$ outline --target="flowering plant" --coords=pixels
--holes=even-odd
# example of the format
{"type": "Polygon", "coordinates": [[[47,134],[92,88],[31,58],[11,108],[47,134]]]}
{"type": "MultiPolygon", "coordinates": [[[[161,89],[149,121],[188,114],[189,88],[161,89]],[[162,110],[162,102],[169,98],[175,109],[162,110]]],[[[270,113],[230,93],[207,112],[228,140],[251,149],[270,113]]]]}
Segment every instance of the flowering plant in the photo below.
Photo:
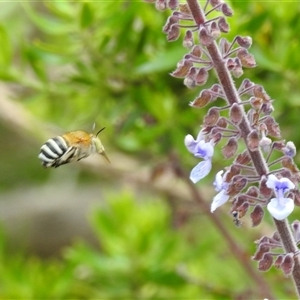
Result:
{"type": "Polygon", "coordinates": [[[253,41],[250,37],[236,36],[231,42],[220,35],[229,32],[229,25],[226,19],[234,14],[229,5],[221,0],[208,0],[202,7],[197,0],[188,0],[180,5],[179,0],[147,0],[155,3],[158,10],[169,8],[173,10],[163,29],[169,42],[179,39],[182,27],[185,31],[182,45],[189,50],[170,75],[184,79],[185,86],[192,88],[204,85],[207,81],[211,71],[214,70],[219,82],[204,90],[189,104],[193,108],[203,108],[210,105],[196,140],[189,133],[185,138],[184,143],[188,150],[197,158],[203,159],[191,170],[190,179],[195,184],[211,172],[215,148],[221,141],[226,144],[221,150],[224,157],[234,161],[228,166],[218,172],[214,183],[217,193],[211,204],[211,213],[226,202],[231,202],[231,211],[237,226],[242,225],[240,220],[249,210],[253,226],[259,225],[267,211],[273,218],[277,230],[272,237],[263,237],[257,241],[257,250],[253,259],[258,261],[259,270],[266,271],[273,265],[282,269],[285,275],[291,275],[300,298],[300,259],[297,244],[299,240],[299,221],[294,221],[290,227],[287,218],[294,209],[295,204],[299,206],[300,200],[298,185],[300,180],[299,171],[293,160],[296,151],[294,143],[282,140],[279,126],[272,115],[274,102],[261,85],[255,83],[248,79],[244,79],[240,86],[236,87],[233,78],[243,76],[243,68],[254,68],[256,64],[254,56],[248,51],[253,41]],[[224,106],[213,106],[216,99],[223,99],[224,106]],[[272,160],[274,150],[282,156],[272,160]],[[244,144],[244,151],[238,151],[239,142],[244,144]],[[208,18],[212,12],[219,12],[219,16],[208,18]],[[280,248],[282,253],[272,253],[275,248],[280,248]],[[224,115],[227,110],[228,116],[224,115]]]}

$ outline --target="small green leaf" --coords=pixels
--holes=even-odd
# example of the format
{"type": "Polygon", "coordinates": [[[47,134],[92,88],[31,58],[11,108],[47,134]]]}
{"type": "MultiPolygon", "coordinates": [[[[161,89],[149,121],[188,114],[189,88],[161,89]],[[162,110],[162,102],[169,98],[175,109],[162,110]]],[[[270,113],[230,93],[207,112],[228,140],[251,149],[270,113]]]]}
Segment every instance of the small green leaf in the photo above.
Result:
{"type": "Polygon", "coordinates": [[[82,8],[80,14],[80,27],[84,29],[88,27],[92,24],[93,20],[93,13],[89,3],[83,3],[82,8]]]}
{"type": "Polygon", "coordinates": [[[47,81],[47,76],[45,66],[40,56],[41,54],[39,50],[33,47],[27,47],[27,49],[25,48],[24,50],[24,54],[26,58],[32,69],[38,78],[44,82],[47,81]]]}
{"type": "Polygon", "coordinates": [[[2,26],[0,26],[0,46],[1,44],[0,51],[0,66],[3,67],[8,67],[11,63],[12,50],[11,49],[11,43],[9,39],[8,35],[4,27],[2,26]]]}
{"type": "Polygon", "coordinates": [[[39,13],[34,10],[32,5],[31,5],[25,1],[26,2],[22,2],[22,5],[30,19],[37,27],[37,28],[46,33],[56,35],[64,34],[68,34],[72,32],[76,29],[74,25],[76,25],[70,21],[66,22],[65,20],[57,18],[53,16],[43,15],[39,13]]]}

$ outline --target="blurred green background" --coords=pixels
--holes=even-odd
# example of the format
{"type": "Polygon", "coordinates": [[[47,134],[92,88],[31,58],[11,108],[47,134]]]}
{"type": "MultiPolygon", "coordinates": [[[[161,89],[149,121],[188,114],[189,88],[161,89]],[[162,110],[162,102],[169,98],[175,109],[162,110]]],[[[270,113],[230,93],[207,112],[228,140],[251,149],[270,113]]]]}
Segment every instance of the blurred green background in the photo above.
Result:
{"type": "MultiPolygon", "coordinates": [[[[273,234],[274,228],[270,216],[266,215],[263,224],[253,229],[246,217],[242,228],[236,228],[229,213],[229,203],[211,215],[206,210],[214,194],[212,183],[216,172],[230,164],[216,151],[212,173],[197,186],[198,192],[177,176],[178,168],[188,172],[197,162],[184,147],[183,140],[186,134],[197,134],[207,109],[197,110],[188,106],[201,89],[187,90],[181,80],[168,76],[186,51],[181,42],[167,43],[162,28],[170,12],[157,12],[151,4],[140,1],[66,2],[48,2],[0,2],[0,9],[0,216],[1,224],[0,247],[0,299],[261,299],[272,296],[277,299],[290,299],[294,297],[292,283],[277,269],[261,274],[256,269],[256,262],[250,260],[255,251],[255,240],[266,234],[273,234]],[[67,131],[80,129],[90,131],[95,122],[97,128],[107,127],[100,136],[112,163],[108,165],[96,155],[80,162],[63,166],[57,169],[43,169],[37,157],[41,145],[49,138],[67,131]]],[[[263,86],[274,100],[275,116],[281,127],[284,139],[293,141],[298,149],[300,145],[300,134],[298,134],[300,81],[300,18],[300,5],[296,2],[281,2],[233,1],[234,16],[228,20],[231,26],[230,41],[236,34],[253,36],[251,52],[256,56],[258,68],[245,70],[245,76],[236,80],[237,87],[245,77],[263,86]]],[[[217,81],[211,73],[207,87],[217,81]]],[[[295,211],[290,219],[299,217],[299,212],[295,211]]]]}

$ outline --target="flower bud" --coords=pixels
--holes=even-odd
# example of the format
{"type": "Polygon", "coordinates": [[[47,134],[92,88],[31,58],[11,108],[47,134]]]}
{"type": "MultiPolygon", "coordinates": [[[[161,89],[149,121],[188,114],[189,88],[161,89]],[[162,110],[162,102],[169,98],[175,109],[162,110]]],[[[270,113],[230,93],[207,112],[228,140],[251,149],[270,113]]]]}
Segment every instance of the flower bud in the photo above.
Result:
{"type": "MultiPolygon", "coordinates": [[[[287,168],[283,168],[285,169],[281,169],[277,174],[281,176],[278,176],[282,178],[283,177],[290,179],[292,179],[292,175],[291,171],[287,168]]],[[[292,165],[292,167],[297,167],[294,165],[292,165]]],[[[298,171],[297,174],[299,173],[298,171]]],[[[291,198],[290,196],[289,198],[291,198]]]]}
{"type": "Polygon", "coordinates": [[[283,151],[283,149],[285,146],[285,142],[283,141],[275,141],[273,144],[273,148],[280,151],[283,151]]]}
{"type": "Polygon", "coordinates": [[[171,76],[179,78],[183,78],[188,74],[190,69],[193,65],[194,64],[190,61],[186,59],[184,59],[178,62],[176,70],[171,73],[171,76]]]}
{"type": "Polygon", "coordinates": [[[201,58],[202,54],[202,50],[200,45],[195,45],[192,49],[190,53],[192,55],[196,57],[201,58]]]}
{"type": "Polygon", "coordinates": [[[204,67],[202,67],[202,69],[201,67],[195,77],[195,81],[198,86],[204,85],[206,83],[209,76],[209,74],[206,68],[204,67]]]}
{"type": "Polygon", "coordinates": [[[217,126],[221,128],[226,128],[227,126],[227,122],[225,118],[224,117],[220,117],[218,121],[217,126]]]}
{"type": "Polygon", "coordinates": [[[270,248],[267,244],[260,241],[259,240],[259,245],[257,250],[252,258],[254,260],[258,261],[262,259],[265,253],[269,252],[270,250],[270,248]]]}
{"type": "Polygon", "coordinates": [[[296,148],[294,143],[290,141],[289,141],[283,149],[284,156],[285,155],[290,157],[294,157],[296,154],[296,148]]]}
{"type": "Polygon", "coordinates": [[[248,79],[244,79],[241,85],[243,88],[244,89],[249,89],[254,86],[254,83],[252,82],[248,79]]]}
{"type": "Polygon", "coordinates": [[[167,5],[166,0],[157,0],[155,5],[157,10],[162,11],[164,11],[167,7],[167,5]]]}
{"type": "Polygon", "coordinates": [[[224,17],[220,17],[218,21],[218,26],[221,32],[226,33],[230,32],[229,31],[229,25],[224,17]]]}
{"type": "Polygon", "coordinates": [[[240,46],[244,48],[249,49],[251,47],[252,43],[252,38],[248,36],[244,37],[238,36],[236,36],[236,41],[238,44],[240,46]]]}
{"type": "Polygon", "coordinates": [[[223,54],[227,54],[227,53],[231,46],[231,42],[230,44],[227,39],[223,38],[221,38],[219,43],[219,47],[222,53],[223,54]]]}
{"type": "Polygon", "coordinates": [[[214,7],[220,4],[221,2],[222,4],[222,0],[209,0],[210,4],[214,7]]]}
{"type": "Polygon", "coordinates": [[[174,25],[171,25],[170,29],[167,34],[167,40],[170,41],[175,41],[179,38],[180,34],[180,30],[178,25],[176,24],[172,24],[174,25]]]}
{"type": "Polygon", "coordinates": [[[226,66],[229,71],[235,70],[234,69],[236,66],[236,64],[233,58],[228,58],[226,62],[226,66]]]}
{"type": "Polygon", "coordinates": [[[300,222],[297,220],[295,220],[291,225],[292,231],[293,229],[294,237],[297,244],[300,240],[300,222]]]}
{"type": "Polygon", "coordinates": [[[201,108],[208,104],[211,101],[212,97],[210,91],[205,89],[206,90],[202,90],[200,94],[194,101],[190,103],[190,106],[197,108],[201,108]]]}
{"type": "Polygon", "coordinates": [[[164,25],[163,30],[164,33],[168,33],[168,32],[173,24],[178,24],[179,18],[179,17],[175,15],[171,15],[173,16],[170,16],[167,20],[166,24],[164,25]]]}
{"type": "Polygon", "coordinates": [[[245,194],[241,194],[239,195],[233,200],[233,204],[231,210],[234,210],[239,211],[239,209],[243,204],[247,202],[247,196],[243,195],[245,194]]]}
{"type": "Polygon", "coordinates": [[[281,134],[280,129],[278,124],[272,116],[266,116],[264,120],[264,124],[266,125],[269,135],[273,136],[274,137],[279,137],[280,139],[281,134]]]}
{"type": "Polygon", "coordinates": [[[196,85],[195,80],[193,78],[189,77],[185,77],[184,81],[183,82],[186,87],[190,89],[193,89],[196,85]]]}
{"type": "Polygon", "coordinates": [[[236,164],[232,164],[230,167],[230,171],[228,172],[232,172],[236,175],[240,174],[242,169],[242,167],[236,164]]]}
{"type": "Polygon", "coordinates": [[[204,125],[208,126],[212,126],[216,124],[218,120],[220,115],[219,116],[219,112],[218,108],[214,107],[210,108],[207,114],[204,118],[204,125]]]}
{"type": "Polygon", "coordinates": [[[248,182],[247,178],[241,175],[237,175],[233,177],[232,181],[229,185],[227,190],[227,194],[231,196],[233,196],[242,191],[247,184],[248,182]]]}
{"type": "Polygon", "coordinates": [[[275,109],[274,108],[272,104],[273,103],[268,102],[270,103],[266,103],[262,105],[262,109],[261,110],[265,115],[269,115],[272,114],[275,109]]]}
{"type": "Polygon", "coordinates": [[[235,64],[235,66],[232,71],[233,76],[237,78],[241,77],[243,75],[243,71],[241,63],[239,58],[235,58],[234,62],[235,64]]]}
{"type": "MultiPolygon", "coordinates": [[[[253,186],[249,187],[249,188],[246,193],[248,195],[251,197],[256,198],[258,198],[259,194],[259,191],[257,187],[256,186],[253,186]]],[[[250,200],[251,202],[251,199],[250,200]]]]}
{"type": "Polygon", "coordinates": [[[259,145],[259,136],[257,130],[253,130],[248,134],[247,138],[247,142],[250,150],[253,151],[257,150],[259,145]]]}
{"type": "Polygon", "coordinates": [[[193,34],[191,30],[187,30],[184,37],[183,44],[184,47],[189,49],[193,47],[194,43],[193,36],[193,34]]]}
{"type": "Polygon", "coordinates": [[[224,15],[228,17],[231,17],[233,15],[233,11],[229,6],[228,4],[224,3],[223,3],[221,7],[221,10],[224,15]]]}
{"type": "Polygon", "coordinates": [[[197,68],[193,67],[192,66],[189,70],[189,71],[184,80],[184,84],[189,88],[194,88],[196,85],[195,77],[197,73],[197,68]]]}
{"type": "Polygon", "coordinates": [[[234,156],[238,148],[238,144],[235,137],[231,137],[228,141],[226,145],[222,148],[222,153],[226,159],[230,158],[234,156]]]}
{"type": "Polygon", "coordinates": [[[271,149],[272,141],[271,139],[266,137],[265,135],[259,142],[259,145],[263,152],[269,152],[271,149]]]}
{"type": "Polygon", "coordinates": [[[255,128],[256,127],[257,127],[260,115],[258,111],[252,108],[248,110],[247,115],[249,121],[251,126],[255,128]]]}
{"type": "Polygon", "coordinates": [[[263,101],[261,98],[255,97],[254,96],[249,99],[249,100],[251,104],[251,105],[255,110],[260,109],[261,105],[262,107],[263,101]]]}
{"type": "Polygon", "coordinates": [[[230,115],[230,121],[231,121],[235,124],[240,124],[240,123],[242,120],[243,116],[240,105],[239,105],[236,103],[234,103],[230,108],[229,117],[230,115]]]}
{"type": "Polygon", "coordinates": [[[214,40],[218,39],[220,37],[221,33],[221,32],[216,22],[214,20],[211,24],[210,31],[210,33],[214,40]]]}
{"type": "Polygon", "coordinates": [[[249,208],[250,207],[249,202],[245,201],[238,209],[239,213],[239,217],[242,218],[247,212],[249,208]]]}
{"type": "Polygon", "coordinates": [[[257,204],[254,209],[250,215],[252,222],[252,227],[254,227],[260,224],[262,220],[264,215],[264,211],[260,205],[258,204],[257,204]]]}
{"type": "Polygon", "coordinates": [[[222,134],[220,133],[215,133],[217,134],[213,134],[211,137],[211,143],[212,141],[214,145],[218,144],[219,142],[222,138],[222,134]]]}
{"type": "Polygon", "coordinates": [[[242,66],[249,68],[252,68],[256,66],[256,62],[253,55],[249,53],[246,49],[242,48],[243,49],[239,49],[237,53],[237,56],[241,61],[242,66]]]}
{"type": "Polygon", "coordinates": [[[292,173],[296,175],[299,175],[299,170],[297,166],[295,164],[292,158],[287,156],[285,156],[282,160],[282,166],[287,169],[292,173]]]}
{"type": "Polygon", "coordinates": [[[231,165],[229,169],[226,173],[226,177],[225,181],[228,182],[230,182],[234,176],[239,175],[241,173],[241,169],[237,166],[235,165],[231,165]]]}
{"type": "Polygon", "coordinates": [[[281,267],[285,275],[287,276],[291,274],[293,270],[294,266],[294,260],[293,253],[289,253],[285,255],[281,264],[281,267]]]}
{"type": "Polygon", "coordinates": [[[209,46],[213,41],[213,37],[210,35],[205,27],[202,27],[200,30],[199,35],[199,39],[202,45],[207,46],[209,46]]]}
{"type": "Polygon", "coordinates": [[[253,93],[255,97],[263,99],[264,103],[266,103],[270,101],[271,100],[270,96],[269,96],[261,85],[256,84],[253,88],[253,93]]]}
{"type": "Polygon", "coordinates": [[[275,261],[274,264],[275,267],[278,268],[280,267],[283,261],[284,256],[282,255],[278,255],[278,256],[275,261]]]}
{"type": "Polygon", "coordinates": [[[236,159],[235,158],[235,162],[240,164],[243,165],[248,165],[248,164],[251,160],[251,158],[248,152],[248,150],[244,150],[244,152],[238,155],[236,159]]]}
{"type": "Polygon", "coordinates": [[[266,183],[267,181],[267,177],[263,176],[260,181],[259,185],[259,189],[260,193],[263,197],[268,198],[266,199],[270,198],[273,192],[273,190],[267,187],[266,183]]]}
{"type": "Polygon", "coordinates": [[[273,257],[270,253],[266,253],[262,256],[264,257],[259,261],[259,264],[258,269],[261,271],[266,271],[270,269],[273,263],[273,257]]]}
{"type": "Polygon", "coordinates": [[[177,0],[169,0],[168,3],[168,7],[172,10],[178,9],[177,8],[179,4],[179,1],[177,0]]]}

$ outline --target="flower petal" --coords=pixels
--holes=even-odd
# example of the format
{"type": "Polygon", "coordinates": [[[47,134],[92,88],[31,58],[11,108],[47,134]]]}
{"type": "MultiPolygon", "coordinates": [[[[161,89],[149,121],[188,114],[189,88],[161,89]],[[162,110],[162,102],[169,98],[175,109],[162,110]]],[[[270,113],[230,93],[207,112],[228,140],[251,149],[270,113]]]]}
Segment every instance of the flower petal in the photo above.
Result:
{"type": "Polygon", "coordinates": [[[267,206],[267,208],[269,212],[274,218],[278,220],[282,220],[289,216],[292,212],[294,209],[294,202],[293,200],[289,198],[285,198],[281,199],[281,203],[284,202],[284,206],[280,204],[278,199],[273,197],[267,206]]]}
{"type": "Polygon", "coordinates": [[[286,178],[282,178],[279,180],[282,185],[285,189],[284,190],[286,191],[292,189],[296,188],[295,187],[294,183],[293,182],[292,183],[290,179],[286,178]]]}
{"type": "Polygon", "coordinates": [[[274,189],[276,185],[276,184],[278,181],[277,177],[275,175],[271,174],[272,175],[269,175],[267,180],[266,183],[267,187],[271,189],[274,189]]]}
{"type": "Polygon", "coordinates": [[[196,146],[194,150],[194,156],[198,158],[209,159],[213,156],[214,150],[213,146],[208,141],[206,144],[206,142],[202,140],[196,146]]]}
{"type": "Polygon", "coordinates": [[[220,190],[221,192],[223,182],[223,178],[222,175],[224,171],[222,170],[220,171],[216,174],[214,183],[213,184],[215,188],[215,190],[219,192],[220,190]]]}
{"type": "Polygon", "coordinates": [[[211,205],[211,212],[213,213],[216,209],[217,208],[227,202],[230,196],[226,194],[226,192],[225,190],[221,190],[213,199],[213,201],[211,205]]]}
{"type": "Polygon", "coordinates": [[[192,135],[189,134],[185,136],[184,143],[186,147],[190,152],[194,154],[195,153],[195,149],[198,143],[196,142],[192,136],[192,135]]]}
{"type": "Polygon", "coordinates": [[[272,174],[268,176],[268,179],[266,183],[267,187],[276,190],[281,189],[285,189],[284,190],[285,193],[286,191],[294,188],[295,186],[293,182],[289,179],[287,178],[283,178],[279,179],[274,175],[272,174]]]}
{"type": "Polygon", "coordinates": [[[194,183],[196,183],[203,178],[208,175],[211,170],[212,166],[211,160],[204,160],[197,164],[192,170],[190,174],[190,180],[194,183]]]}

